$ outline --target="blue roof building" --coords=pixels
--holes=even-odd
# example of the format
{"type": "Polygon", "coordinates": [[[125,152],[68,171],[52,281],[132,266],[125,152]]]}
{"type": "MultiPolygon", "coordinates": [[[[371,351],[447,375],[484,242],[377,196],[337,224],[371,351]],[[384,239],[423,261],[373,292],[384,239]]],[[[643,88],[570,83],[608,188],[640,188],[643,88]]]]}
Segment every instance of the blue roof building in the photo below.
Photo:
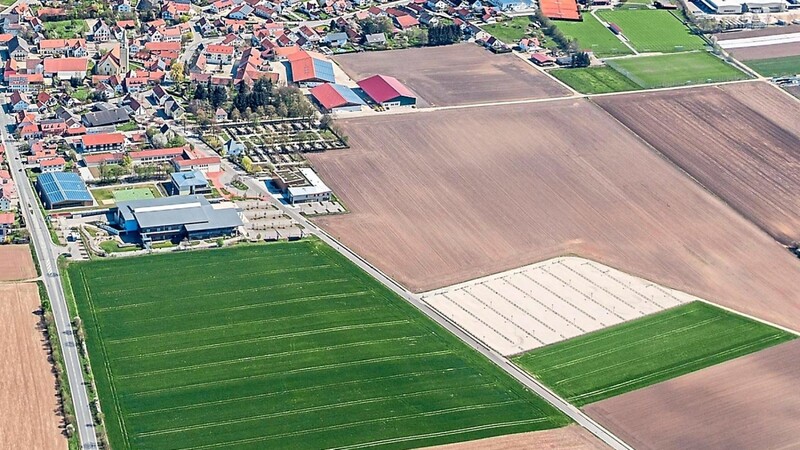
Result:
{"type": "Polygon", "coordinates": [[[70,172],[43,173],[37,178],[36,187],[43,204],[46,209],[64,208],[86,206],[93,206],[93,199],[85,184],[78,174],[70,172]]]}

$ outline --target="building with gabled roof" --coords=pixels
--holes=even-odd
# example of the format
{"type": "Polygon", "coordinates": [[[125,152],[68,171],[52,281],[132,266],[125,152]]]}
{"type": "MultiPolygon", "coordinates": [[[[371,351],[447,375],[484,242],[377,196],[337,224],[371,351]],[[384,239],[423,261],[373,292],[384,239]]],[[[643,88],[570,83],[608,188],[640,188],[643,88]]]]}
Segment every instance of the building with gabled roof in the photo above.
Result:
{"type": "Polygon", "coordinates": [[[358,86],[377,104],[385,108],[401,106],[412,106],[416,105],[416,95],[397,79],[393,77],[377,74],[357,82],[358,86]]]}
{"type": "Polygon", "coordinates": [[[305,51],[302,50],[292,54],[287,57],[291,81],[302,86],[314,86],[323,83],[335,83],[335,78],[333,64],[329,61],[316,57],[305,51]]]}
{"type": "Polygon", "coordinates": [[[39,194],[43,204],[46,209],[63,208],[85,206],[90,206],[94,203],[92,197],[85,184],[78,174],[70,172],[58,172],[54,173],[46,173],[39,176],[36,181],[36,189],[39,194]]]}
{"type": "Polygon", "coordinates": [[[365,103],[353,90],[346,86],[332,83],[324,83],[310,89],[310,93],[315,101],[320,105],[325,112],[359,111],[365,103]]]}
{"type": "Polygon", "coordinates": [[[83,153],[123,151],[125,138],[122,133],[96,133],[83,135],[78,142],[77,150],[83,153]]]}

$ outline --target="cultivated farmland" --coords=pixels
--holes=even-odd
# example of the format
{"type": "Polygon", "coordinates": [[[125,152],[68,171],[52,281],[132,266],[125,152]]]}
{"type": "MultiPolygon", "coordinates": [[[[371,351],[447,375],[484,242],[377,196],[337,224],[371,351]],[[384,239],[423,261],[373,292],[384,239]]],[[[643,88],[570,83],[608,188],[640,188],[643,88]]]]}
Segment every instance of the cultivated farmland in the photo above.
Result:
{"type": "Polygon", "coordinates": [[[597,94],[626,91],[633,91],[642,89],[641,87],[614,69],[609,67],[588,67],[586,68],[556,69],[549,71],[549,73],[574,89],[585,94],[597,94]]]}
{"type": "Polygon", "coordinates": [[[577,425],[571,425],[556,429],[496,437],[461,443],[449,444],[426,449],[427,450],[518,450],[541,449],[576,450],[605,450],[609,448],[585,429],[577,425]]]}
{"type": "Polygon", "coordinates": [[[592,14],[586,12],[582,14],[583,22],[559,21],[555,22],[558,28],[567,36],[576,40],[580,48],[586,50],[594,52],[595,56],[600,57],[614,56],[632,54],[633,52],[616,36],[606,27],[601,24],[592,14]]]}
{"type": "Polygon", "coordinates": [[[314,220],[389,275],[416,291],[427,291],[567,254],[581,255],[638,277],[786,325],[800,328],[800,292],[787,280],[800,279],[800,263],[768,235],[720,201],[651,149],[601,109],[583,99],[353,119],[340,123],[350,138],[350,150],[308,155],[315,167],[352,213],[314,220]]]}
{"type": "Polygon", "coordinates": [[[743,84],[668,92],[600,98],[594,100],[671,160],[745,216],[784,244],[800,239],[800,179],[796,176],[800,161],[800,126],[795,119],[800,116],[800,105],[781,91],[765,83],[757,82],[743,84]]]}
{"type": "Polygon", "coordinates": [[[749,78],[749,76],[733,66],[705,51],[614,59],[605,61],[608,65],[617,70],[643,88],[658,88],[728,81],[743,80],[749,78]]]}
{"type": "Polygon", "coordinates": [[[640,52],[659,52],[666,53],[670,52],[703,49],[707,43],[700,37],[691,33],[685,25],[669,11],[661,10],[633,10],[617,9],[615,10],[602,10],[597,13],[604,21],[618,25],[622,30],[623,35],[627,37],[633,47],[640,52]]]}
{"type": "MultiPolygon", "coordinates": [[[[67,440],[61,431],[62,419],[58,414],[59,402],[54,384],[55,380],[45,347],[45,339],[41,326],[40,303],[37,285],[32,283],[0,284],[0,314],[3,318],[3,325],[0,329],[0,374],[0,409],[2,416],[0,427],[0,449],[30,448],[52,450],[67,449],[67,440]]],[[[28,246],[22,246],[26,251],[28,246]]]]}
{"type": "Polygon", "coordinates": [[[546,384],[568,401],[579,406],[615,396],[663,381],[794,339],[794,335],[700,302],[686,305],[535,350],[515,358],[515,362],[546,384]]]}
{"type": "Polygon", "coordinates": [[[800,435],[798,431],[798,412],[800,408],[800,392],[797,388],[800,369],[800,339],[764,350],[649,387],[590,405],[584,409],[593,418],[605,426],[634,448],[643,450],[668,449],[787,449],[800,447],[800,435]]]}
{"type": "Polygon", "coordinates": [[[33,261],[30,247],[27,245],[2,245],[0,248],[0,281],[10,281],[31,279],[37,276],[33,261]]]}
{"type": "Polygon", "coordinates": [[[474,44],[465,43],[449,46],[418,48],[390,51],[353,53],[334,58],[351,78],[358,80],[377,73],[396,77],[405,84],[429,104],[435,106],[445,106],[569,96],[570,92],[520,58],[512,54],[494,54],[474,44]]]}
{"type": "Polygon", "coordinates": [[[761,75],[767,77],[771,77],[792,76],[800,74],[800,56],[789,56],[783,57],[744,61],[745,64],[761,75]]]}
{"type": "Polygon", "coordinates": [[[69,267],[68,275],[86,331],[89,354],[114,449],[143,448],[173,449],[222,447],[249,448],[409,448],[566,426],[567,419],[516,382],[318,240],[77,264],[69,267]]]}

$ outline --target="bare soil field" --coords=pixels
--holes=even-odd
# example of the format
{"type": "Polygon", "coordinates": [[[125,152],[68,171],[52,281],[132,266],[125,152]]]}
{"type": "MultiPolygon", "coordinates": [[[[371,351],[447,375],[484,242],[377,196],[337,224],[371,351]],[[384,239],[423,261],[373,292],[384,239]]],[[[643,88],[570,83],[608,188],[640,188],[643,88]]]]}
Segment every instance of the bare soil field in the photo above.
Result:
{"type": "Polygon", "coordinates": [[[727,50],[736,58],[743,61],[758,60],[794,56],[800,55],[800,42],[789,43],[763,46],[738,48],[727,50]]]}
{"type": "Polygon", "coordinates": [[[541,449],[576,450],[600,450],[609,448],[600,440],[583,428],[577,425],[571,425],[561,428],[534,432],[509,435],[441,446],[427,447],[426,450],[518,450],[541,449]]]}
{"type": "Polygon", "coordinates": [[[779,449],[800,448],[800,391],[796,388],[800,371],[800,343],[796,340],[652,386],[589,405],[585,410],[590,416],[636,449],[779,449]]]}
{"type": "Polygon", "coordinates": [[[746,217],[784,244],[800,239],[800,179],[796,176],[800,167],[800,124],[795,119],[800,116],[800,104],[779,90],[765,83],[753,83],[629,96],[598,98],[596,102],[680,167],[746,217]]]}
{"type": "Polygon", "coordinates": [[[61,431],[62,419],[58,414],[59,404],[56,394],[55,381],[48,355],[38,312],[40,305],[37,286],[32,283],[9,283],[0,285],[0,314],[5,321],[0,330],[0,374],[0,408],[3,413],[0,422],[0,448],[67,449],[67,441],[61,431]]]}
{"type": "Polygon", "coordinates": [[[30,249],[28,245],[4,245],[0,247],[0,281],[14,281],[34,278],[37,276],[30,249]]]}
{"type": "Polygon", "coordinates": [[[800,293],[789,280],[800,279],[800,263],[770,237],[697,184],[629,132],[603,110],[585,100],[564,101],[361,118],[340,122],[353,145],[347,150],[308,155],[321,176],[348,207],[350,214],[314,219],[330,233],[414,292],[427,291],[563,255],[577,254],[639,277],[800,330],[800,293]]]}
{"type": "Polygon", "coordinates": [[[333,58],[350,77],[357,80],[376,74],[388,75],[397,78],[425,100],[424,106],[450,106],[505,101],[547,98],[569,96],[569,91],[513,54],[496,55],[474,44],[465,43],[450,46],[418,48],[390,51],[353,53],[333,58]]]}
{"type": "Polygon", "coordinates": [[[776,27],[770,27],[757,30],[738,31],[736,32],[718,33],[713,36],[719,41],[749,38],[787,34],[800,33],[800,26],[796,25],[788,25],[790,26],[776,27]]]}

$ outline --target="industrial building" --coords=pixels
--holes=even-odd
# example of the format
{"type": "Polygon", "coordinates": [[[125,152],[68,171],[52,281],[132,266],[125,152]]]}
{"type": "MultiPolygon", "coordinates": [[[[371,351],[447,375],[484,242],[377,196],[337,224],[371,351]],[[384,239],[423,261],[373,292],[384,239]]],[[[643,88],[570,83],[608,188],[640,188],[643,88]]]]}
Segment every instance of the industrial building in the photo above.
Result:
{"type": "Polygon", "coordinates": [[[416,105],[416,96],[407,87],[394,77],[377,74],[357,82],[358,86],[363,90],[365,94],[377,104],[385,108],[389,108],[401,106],[412,106],[416,105]]]}
{"type": "Polygon", "coordinates": [[[301,86],[311,87],[323,83],[333,83],[335,80],[333,64],[329,61],[313,56],[305,51],[300,51],[289,56],[287,66],[291,81],[301,86]]]}
{"type": "Polygon", "coordinates": [[[308,202],[327,201],[331,199],[332,192],[312,169],[308,168],[300,168],[299,170],[295,169],[289,169],[279,170],[275,172],[276,177],[274,180],[277,186],[282,190],[287,201],[292,204],[308,202]]]}
{"type": "Polygon", "coordinates": [[[93,199],[85,184],[78,174],[70,172],[55,172],[53,173],[44,173],[37,178],[36,185],[36,189],[45,208],[50,209],[89,206],[93,205],[93,199]]]}
{"type": "Polygon", "coordinates": [[[782,0],[698,0],[701,6],[711,12],[717,14],[742,14],[747,12],[756,13],[773,13],[786,11],[788,6],[786,1],[782,0]]]}
{"type": "Polygon", "coordinates": [[[366,104],[353,90],[346,86],[332,83],[325,83],[310,89],[310,93],[315,101],[321,106],[324,111],[333,113],[347,111],[360,111],[362,106],[366,104]]]}
{"type": "Polygon", "coordinates": [[[233,204],[228,202],[212,204],[202,195],[188,195],[122,202],[118,202],[115,208],[111,209],[109,216],[112,225],[120,230],[121,234],[139,239],[144,243],[163,240],[202,239],[238,234],[238,227],[243,225],[239,212],[233,204]]]}

